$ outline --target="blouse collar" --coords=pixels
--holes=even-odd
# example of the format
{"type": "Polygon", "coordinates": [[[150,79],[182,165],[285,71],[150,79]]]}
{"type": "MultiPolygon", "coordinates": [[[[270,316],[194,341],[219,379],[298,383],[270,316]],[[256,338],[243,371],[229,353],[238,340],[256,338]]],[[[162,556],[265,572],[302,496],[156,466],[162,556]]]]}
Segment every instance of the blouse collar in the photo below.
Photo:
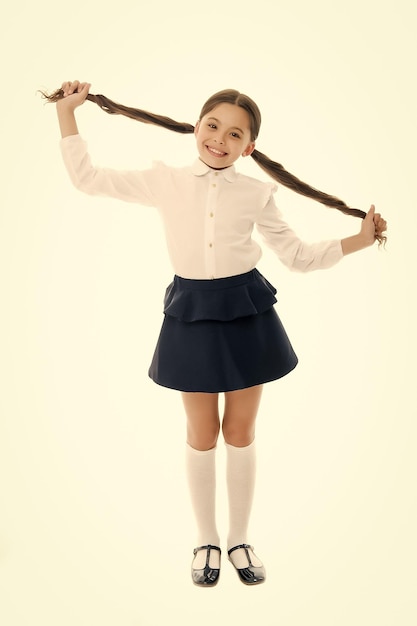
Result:
{"type": "Polygon", "coordinates": [[[232,165],[224,169],[217,170],[209,167],[209,166],[199,159],[196,159],[191,168],[192,173],[196,176],[203,176],[209,172],[217,173],[225,178],[229,182],[233,182],[237,179],[237,174],[234,165],[232,165]]]}

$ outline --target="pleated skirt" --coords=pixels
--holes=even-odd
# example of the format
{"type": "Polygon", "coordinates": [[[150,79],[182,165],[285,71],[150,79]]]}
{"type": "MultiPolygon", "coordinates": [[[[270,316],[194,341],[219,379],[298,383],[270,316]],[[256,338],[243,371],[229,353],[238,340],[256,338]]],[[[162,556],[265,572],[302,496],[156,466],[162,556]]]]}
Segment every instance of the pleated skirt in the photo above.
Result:
{"type": "Polygon", "coordinates": [[[176,275],[166,290],[164,301],[164,319],[149,371],[150,378],[159,385],[181,391],[214,393],[238,390],[272,381],[283,377],[296,367],[298,359],[275,309],[277,290],[255,269],[247,273],[225,278],[201,280],[185,279],[176,275]]]}

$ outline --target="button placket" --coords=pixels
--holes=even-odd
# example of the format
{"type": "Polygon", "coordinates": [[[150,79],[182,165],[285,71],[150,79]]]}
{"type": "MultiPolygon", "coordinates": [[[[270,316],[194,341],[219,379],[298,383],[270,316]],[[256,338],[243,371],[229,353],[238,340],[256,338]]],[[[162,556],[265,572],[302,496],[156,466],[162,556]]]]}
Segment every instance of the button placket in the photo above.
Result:
{"type": "Polygon", "coordinates": [[[206,276],[213,279],[215,275],[215,221],[216,209],[219,185],[218,172],[210,174],[209,186],[207,198],[205,221],[205,262],[206,276]]]}

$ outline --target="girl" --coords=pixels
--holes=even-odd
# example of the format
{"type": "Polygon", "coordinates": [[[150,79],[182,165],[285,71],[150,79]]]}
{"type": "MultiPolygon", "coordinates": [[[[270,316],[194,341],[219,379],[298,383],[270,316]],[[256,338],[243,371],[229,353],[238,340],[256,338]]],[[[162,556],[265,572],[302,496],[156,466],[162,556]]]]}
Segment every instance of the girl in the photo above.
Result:
{"type": "Polygon", "coordinates": [[[290,269],[303,272],[331,267],[346,255],[385,240],[386,223],[372,205],[368,213],[347,207],[343,201],[311,188],[254,148],[261,121],[259,108],[250,98],[234,90],[225,90],[213,95],[204,105],[195,127],[144,111],[119,105],[102,96],[89,94],[90,83],[66,82],[52,95],[42,94],[52,102],[56,102],[61,134],[61,150],[70,178],[77,188],[89,194],[105,195],[159,208],[165,229],[168,248],[175,275],[165,294],[163,324],[148,375],[158,384],[181,391],[187,419],[186,459],[190,493],[198,530],[198,538],[191,569],[193,583],[201,587],[212,587],[218,583],[220,571],[220,541],[215,518],[215,455],[220,426],[218,402],[220,392],[225,394],[224,414],[221,424],[227,452],[227,481],[229,508],[228,556],[242,582],[250,586],[265,581],[265,568],[248,541],[247,532],[255,482],[255,422],[264,383],[283,377],[297,365],[297,357],[274,308],[276,289],[255,269],[262,250],[250,237],[255,223],[266,243],[290,269]],[[145,171],[116,171],[92,166],[85,142],[79,135],[74,112],[87,99],[92,100],[108,113],[125,115],[143,122],[160,125],[177,132],[194,133],[199,157],[191,167],[173,168],[160,163],[145,171]],[[237,173],[234,164],[237,158],[250,156],[273,178],[300,193],[348,214],[364,218],[359,233],[347,238],[308,245],[299,240],[282,219],[273,199],[276,186],[237,173]]]}

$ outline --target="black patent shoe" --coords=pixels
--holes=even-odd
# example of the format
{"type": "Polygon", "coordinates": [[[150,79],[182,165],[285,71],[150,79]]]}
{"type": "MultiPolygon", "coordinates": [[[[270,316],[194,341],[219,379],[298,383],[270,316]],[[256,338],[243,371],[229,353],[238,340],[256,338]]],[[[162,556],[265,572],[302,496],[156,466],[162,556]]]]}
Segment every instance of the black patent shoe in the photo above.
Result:
{"type": "Polygon", "coordinates": [[[234,547],[228,550],[229,560],[235,568],[241,581],[242,582],[247,585],[254,585],[259,584],[264,582],[266,578],[266,574],[265,569],[263,565],[258,567],[254,566],[252,563],[249,551],[249,549],[253,551],[253,547],[247,544],[242,544],[234,547]],[[244,549],[245,551],[248,562],[248,567],[242,568],[237,568],[234,564],[230,556],[232,552],[239,549],[244,549]]]}
{"type": "Polygon", "coordinates": [[[192,566],[192,579],[194,584],[203,587],[212,587],[216,585],[219,579],[220,569],[215,569],[209,566],[211,550],[217,550],[221,555],[221,550],[219,547],[212,545],[206,545],[195,548],[193,552],[195,556],[199,550],[207,550],[206,561],[205,567],[202,569],[194,569],[192,566]]]}

